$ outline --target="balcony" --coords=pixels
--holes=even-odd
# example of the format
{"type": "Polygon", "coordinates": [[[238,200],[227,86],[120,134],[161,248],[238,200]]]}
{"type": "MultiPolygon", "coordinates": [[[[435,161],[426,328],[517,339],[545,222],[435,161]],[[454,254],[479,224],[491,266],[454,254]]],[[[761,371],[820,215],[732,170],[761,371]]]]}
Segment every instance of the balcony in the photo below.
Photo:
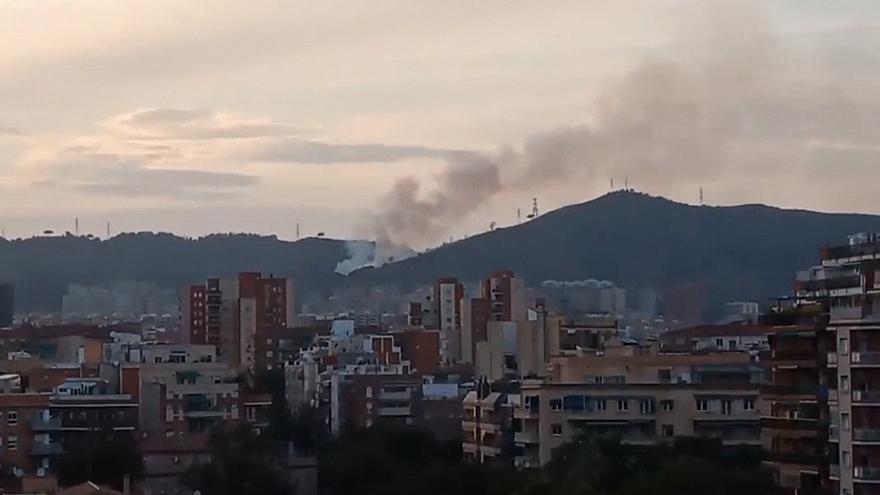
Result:
{"type": "Polygon", "coordinates": [[[767,456],[767,461],[772,463],[787,464],[806,466],[818,466],[820,462],[819,456],[814,453],[806,452],[769,452],[767,456]]]}
{"type": "Polygon", "coordinates": [[[839,399],[839,395],[838,390],[834,389],[829,389],[828,392],[828,401],[832,403],[836,403],[839,399]]]}
{"type": "Polygon", "coordinates": [[[514,437],[514,441],[519,444],[539,444],[539,438],[536,432],[520,431],[522,432],[515,432],[514,437]]]}
{"type": "Polygon", "coordinates": [[[476,424],[474,421],[468,420],[463,420],[462,423],[462,430],[466,432],[472,432],[476,430],[476,424]]]}
{"type": "Polygon", "coordinates": [[[401,407],[378,407],[378,413],[380,416],[391,417],[396,417],[411,416],[411,408],[408,406],[403,406],[401,407]]]}
{"type": "Polygon", "coordinates": [[[226,411],[219,409],[206,409],[204,410],[190,410],[185,413],[185,417],[194,419],[201,418],[214,418],[223,417],[226,413],[226,411]]]}
{"type": "Polygon", "coordinates": [[[829,441],[836,442],[839,440],[839,427],[836,425],[830,425],[829,428],[829,441]]]}
{"type": "Polygon", "coordinates": [[[796,418],[767,416],[761,416],[761,424],[762,428],[778,430],[798,430],[813,433],[818,432],[818,420],[814,418],[796,418]]]}
{"type": "Polygon", "coordinates": [[[410,401],[412,398],[412,392],[408,390],[407,391],[385,392],[383,391],[379,393],[379,400],[396,401],[410,401]]]}
{"type": "Polygon", "coordinates": [[[832,479],[839,479],[840,477],[840,466],[836,464],[833,464],[829,465],[829,477],[832,479]]]}
{"type": "Polygon", "coordinates": [[[837,353],[832,351],[827,353],[827,365],[831,367],[833,367],[837,366],[838,359],[838,355],[837,353]]]}
{"type": "Polygon", "coordinates": [[[830,322],[856,320],[862,320],[864,313],[862,306],[833,306],[830,310],[830,322]]]}
{"type": "Polygon", "coordinates": [[[853,352],[851,358],[851,362],[853,367],[864,366],[880,366],[880,352],[853,352]]]}
{"type": "Polygon", "coordinates": [[[540,462],[537,456],[533,455],[526,455],[522,456],[517,456],[515,459],[515,467],[522,469],[534,469],[540,467],[540,462]]]}
{"type": "Polygon", "coordinates": [[[35,456],[47,456],[60,455],[64,453],[63,446],[59,443],[47,443],[37,442],[37,443],[32,444],[30,455],[35,456]]]}
{"type": "Polygon", "coordinates": [[[880,429],[876,429],[855,428],[853,431],[853,441],[856,442],[871,444],[876,444],[880,445],[880,429]]]}
{"type": "Polygon", "coordinates": [[[61,418],[50,418],[46,419],[41,416],[37,416],[32,418],[30,425],[32,431],[36,432],[45,431],[53,431],[60,430],[62,426],[61,418]]]}
{"type": "Polygon", "coordinates": [[[880,391],[865,391],[857,390],[852,392],[852,402],[855,403],[865,405],[880,405],[880,391]]]}
{"type": "Polygon", "coordinates": [[[854,468],[853,477],[855,481],[880,481],[880,467],[858,467],[858,466],[854,468]]]}

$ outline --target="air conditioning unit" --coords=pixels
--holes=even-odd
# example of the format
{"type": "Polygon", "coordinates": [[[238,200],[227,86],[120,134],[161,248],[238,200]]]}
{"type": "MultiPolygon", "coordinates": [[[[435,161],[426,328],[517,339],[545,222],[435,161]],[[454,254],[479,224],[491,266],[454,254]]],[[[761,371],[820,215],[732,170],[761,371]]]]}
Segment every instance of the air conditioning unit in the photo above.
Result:
{"type": "Polygon", "coordinates": [[[46,469],[44,468],[39,468],[36,473],[38,478],[39,477],[42,478],[46,476],[46,469]]]}

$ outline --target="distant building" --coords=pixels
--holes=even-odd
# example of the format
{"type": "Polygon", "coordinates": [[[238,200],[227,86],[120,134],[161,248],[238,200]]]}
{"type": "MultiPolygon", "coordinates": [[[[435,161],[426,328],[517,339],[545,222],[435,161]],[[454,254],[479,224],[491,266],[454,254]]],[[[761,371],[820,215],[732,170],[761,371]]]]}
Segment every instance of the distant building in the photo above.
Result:
{"type": "Polygon", "coordinates": [[[192,285],[182,291],[180,302],[181,333],[184,343],[217,345],[220,359],[241,368],[255,370],[257,365],[256,350],[257,336],[266,329],[292,326],[295,318],[295,293],[292,280],[283,278],[264,277],[259,273],[248,272],[239,274],[235,279],[210,278],[202,285],[192,285]]]}
{"type": "Polygon", "coordinates": [[[666,322],[673,328],[681,328],[700,324],[704,322],[703,317],[705,309],[705,288],[700,284],[681,284],[666,291],[663,295],[663,314],[666,322]]]}
{"type": "Polygon", "coordinates": [[[759,305],[755,302],[729,302],[724,305],[724,314],[720,323],[724,324],[729,323],[744,323],[753,324],[758,322],[760,314],[759,305]]]}
{"type": "Polygon", "coordinates": [[[13,325],[15,312],[15,289],[13,284],[0,284],[0,327],[9,327],[13,325]]]}
{"type": "Polygon", "coordinates": [[[735,323],[723,325],[702,325],[667,331],[659,336],[660,348],[665,352],[698,352],[721,351],[745,352],[750,351],[756,353],[769,350],[769,345],[767,335],[767,328],[758,324],[745,324],[735,323]]]}
{"type": "Polygon", "coordinates": [[[436,316],[437,327],[440,331],[440,349],[441,359],[446,363],[460,362],[461,358],[461,339],[462,299],[464,295],[464,286],[454,278],[441,278],[436,282],[432,299],[433,311],[436,316]]]}

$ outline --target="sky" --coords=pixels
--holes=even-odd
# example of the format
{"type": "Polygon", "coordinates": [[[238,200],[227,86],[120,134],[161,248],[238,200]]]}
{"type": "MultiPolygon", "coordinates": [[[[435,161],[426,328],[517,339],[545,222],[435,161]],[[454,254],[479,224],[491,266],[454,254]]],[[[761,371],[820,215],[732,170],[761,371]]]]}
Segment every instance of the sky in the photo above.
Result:
{"type": "Polygon", "coordinates": [[[517,208],[526,215],[536,197],[541,212],[595,197],[624,184],[645,192],[696,204],[702,187],[707,204],[765,203],[792,208],[880,213],[875,187],[880,176],[880,2],[873,1],[579,0],[540,2],[522,0],[222,1],[42,0],[38,2],[0,1],[0,226],[8,238],[31,236],[47,229],[71,232],[78,217],[81,233],[104,234],[108,220],[113,232],[153,230],[196,236],[216,232],[254,232],[288,239],[320,233],[339,238],[384,238],[419,248],[517,222],[517,208]]]}

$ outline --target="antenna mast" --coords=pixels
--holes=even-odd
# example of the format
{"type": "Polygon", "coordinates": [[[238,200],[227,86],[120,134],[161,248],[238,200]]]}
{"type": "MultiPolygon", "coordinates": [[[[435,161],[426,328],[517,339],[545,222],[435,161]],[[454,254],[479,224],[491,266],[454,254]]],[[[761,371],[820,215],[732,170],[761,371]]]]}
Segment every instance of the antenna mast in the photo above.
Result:
{"type": "Polygon", "coordinates": [[[106,229],[107,239],[110,239],[110,221],[108,220],[106,225],[106,229]]]}
{"type": "Polygon", "coordinates": [[[701,206],[704,205],[704,198],[703,189],[704,188],[700,187],[699,192],[699,201],[701,206]]]}

